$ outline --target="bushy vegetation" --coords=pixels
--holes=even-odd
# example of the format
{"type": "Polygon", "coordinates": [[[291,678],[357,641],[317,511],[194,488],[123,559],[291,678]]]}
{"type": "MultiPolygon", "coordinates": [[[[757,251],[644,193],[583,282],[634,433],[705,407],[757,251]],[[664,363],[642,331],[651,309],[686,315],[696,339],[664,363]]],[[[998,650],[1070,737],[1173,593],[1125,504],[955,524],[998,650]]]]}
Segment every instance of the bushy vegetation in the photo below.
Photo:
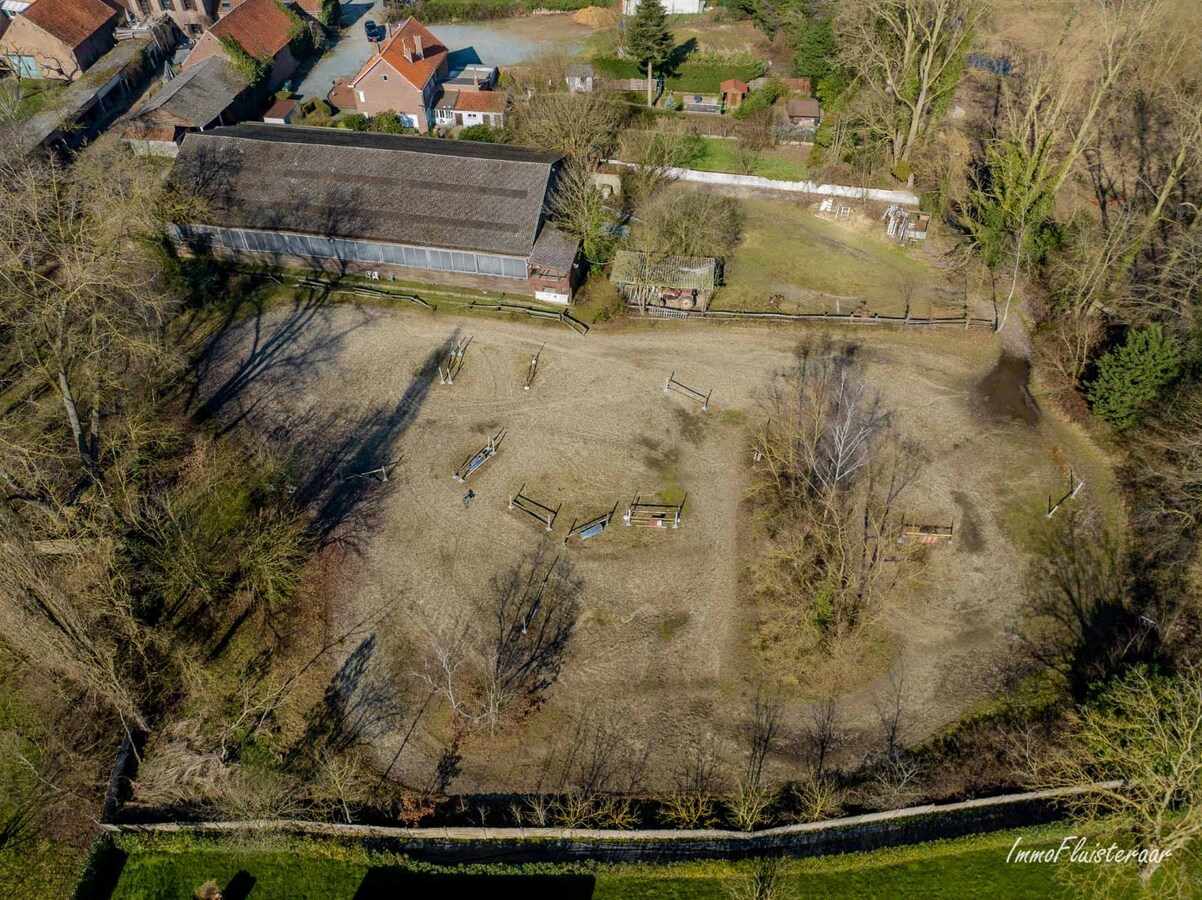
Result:
{"type": "Polygon", "coordinates": [[[594,5],[590,0],[418,0],[410,7],[396,11],[390,10],[388,14],[399,20],[411,14],[421,21],[429,24],[494,20],[522,15],[543,9],[560,12],[571,12],[594,5]]]}
{"type": "Polygon", "coordinates": [[[1159,323],[1130,331],[1122,344],[1101,356],[1097,363],[1097,375],[1088,383],[1087,394],[1094,414],[1117,429],[1126,430],[1139,424],[1144,412],[1169,384],[1178,377],[1181,367],[1181,350],[1178,341],[1170,335],[1166,335],[1159,323]]]}
{"type": "Polygon", "coordinates": [[[226,35],[221,35],[218,39],[226,54],[236,68],[246,77],[251,88],[263,84],[270,72],[272,64],[271,60],[259,58],[251,54],[233,37],[226,35]]]}
{"type": "MultiPolygon", "coordinates": [[[[759,77],[765,70],[764,61],[744,53],[727,56],[696,54],[679,63],[670,65],[665,72],[665,90],[687,93],[717,93],[721,82],[730,78],[735,78],[747,82],[759,77]]],[[[632,60],[608,56],[598,56],[591,61],[598,72],[616,78],[646,78],[645,69],[632,60]]]]}
{"type": "Polygon", "coordinates": [[[466,127],[460,130],[456,136],[460,140],[494,143],[503,142],[504,135],[502,131],[487,125],[479,124],[466,127]]]}

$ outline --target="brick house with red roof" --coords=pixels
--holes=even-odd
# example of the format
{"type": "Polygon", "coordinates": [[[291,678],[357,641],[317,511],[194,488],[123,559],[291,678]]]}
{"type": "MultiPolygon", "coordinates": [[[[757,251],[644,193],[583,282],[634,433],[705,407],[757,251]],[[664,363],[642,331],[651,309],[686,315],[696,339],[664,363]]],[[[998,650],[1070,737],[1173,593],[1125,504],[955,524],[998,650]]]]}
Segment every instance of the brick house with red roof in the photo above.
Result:
{"type": "Polygon", "coordinates": [[[438,96],[438,85],[448,75],[448,49],[427,29],[411,16],[385,41],[348,84],[355,97],[355,110],[370,116],[386,110],[395,111],[406,124],[424,132],[432,123],[433,109],[438,96]]]}
{"type": "Polygon", "coordinates": [[[21,77],[72,80],[77,79],[115,44],[114,32],[121,15],[118,3],[104,0],[36,0],[33,4],[15,17],[0,38],[0,53],[14,65],[21,77]]]}
{"type": "Polygon", "coordinates": [[[201,36],[181,67],[186,70],[214,56],[221,56],[235,63],[223,44],[223,40],[235,40],[247,54],[271,62],[271,68],[265,85],[270,92],[278,89],[298,68],[300,61],[294,57],[291,47],[296,23],[279,0],[246,0],[224,16],[201,36]]]}
{"type": "Polygon", "coordinates": [[[441,126],[462,127],[477,125],[485,125],[498,128],[503,127],[505,114],[509,100],[509,92],[485,90],[481,91],[459,90],[444,87],[435,107],[436,124],[441,126]]]}

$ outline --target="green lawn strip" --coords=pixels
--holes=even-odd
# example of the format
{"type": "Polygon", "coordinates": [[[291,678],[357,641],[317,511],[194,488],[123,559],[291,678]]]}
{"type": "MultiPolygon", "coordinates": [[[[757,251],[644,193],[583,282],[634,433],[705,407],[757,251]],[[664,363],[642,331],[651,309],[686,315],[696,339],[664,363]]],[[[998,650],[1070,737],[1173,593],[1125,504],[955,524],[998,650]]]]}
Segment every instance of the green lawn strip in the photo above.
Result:
{"type": "MultiPolygon", "coordinates": [[[[801,181],[806,179],[808,174],[806,166],[801,160],[798,147],[777,147],[759,153],[750,174],[775,180],[788,181],[801,181]]],[[[700,140],[700,152],[688,164],[689,168],[704,171],[743,174],[738,156],[738,146],[736,141],[709,137],[700,140]]]]}
{"type": "Polygon", "coordinates": [[[947,299],[952,290],[943,273],[929,265],[911,251],[899,248],[887,240],[821,219],[795,201],[750,199],[742,202],[746,217],[743,239],[725,267],[725,285],[716,293],[711,308],[725,310],[851,313],[862,299],[874,313],[897,316],[904,312],[903,285],[912,286],[911,311],[913,315],[960,315],[964,307],[947,299]]]}
{"type": "MultiPolygon", "coordinates": [[[[475,888],[490,896],[626,898],[725,898],[733,884],[750,878],[751,862],[695,861],[667,864],[529,864],[525,865],[481,864],[446,868],[410,861],[397,854],[372,852],[353,842],[283,836],[206,838],[183,834],[171,836],[122,836],[116,843],[127,856],[111,895],[95,892],[103,877],[84,886],[93,896],[119,898],[189,898],[197,887],[210,879],[227,888],[252,887],[251,898],[328,897],[376,896],[375,891],[400,890],[380,896],[405,896],[407,891],[475,888]]],[[[1090,833],[1068,824],[1056,824],[866,852],[785,861],[778,877],[785,896],[821,898],[917,897],[952,900],[967,898],[1071,898],[1081,893],[1065,879],[1071,864],[1006,863],[1007,855],[1019,836],[1025,849],[1055,848],[1066,835],[1090,833]]],[[[1139,893],[1134,867],[1122,871],[1117,898],[1139,893]]],[[[1075,873],[1087,874],[1083,865],[1075,873]]]]}
{"type": "MultiPolygon", "coordinates": [[[[727,57],[709,55],[680,62],[664,79],[666,91],[715,94],[723,81],[733,78],[748,82],[762,75],[765,69],[763,62],[747,54],[732,54],[727,57]]],[[[592,58],[592,64],[604,76],[620,79],[646,78],[646,69],[633,59],[622,59],[600,52],[592,58]]]]}

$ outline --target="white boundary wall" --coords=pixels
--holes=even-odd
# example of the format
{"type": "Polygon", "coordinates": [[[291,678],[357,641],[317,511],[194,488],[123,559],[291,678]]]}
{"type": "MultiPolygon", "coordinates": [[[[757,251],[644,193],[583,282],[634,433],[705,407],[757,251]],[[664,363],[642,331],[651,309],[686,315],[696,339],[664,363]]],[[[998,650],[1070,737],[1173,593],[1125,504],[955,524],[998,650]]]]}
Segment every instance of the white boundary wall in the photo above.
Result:
{"type": "MultiPolygon", "coordinates": [[[[683,181],[773,190],[785,192],[830,196],[862,201],[867,200],[916,206],[920,203],[918,196],[910,191],[867,188],[830,184],[820,184],[810,181],[782,181],[756,176],[701,171],[684,168],[668,168],[663,171],[667,176],[683,181]]],[[[637,168],[636,164],[615,160],[606,160],[612,164],[637,168]]]]}

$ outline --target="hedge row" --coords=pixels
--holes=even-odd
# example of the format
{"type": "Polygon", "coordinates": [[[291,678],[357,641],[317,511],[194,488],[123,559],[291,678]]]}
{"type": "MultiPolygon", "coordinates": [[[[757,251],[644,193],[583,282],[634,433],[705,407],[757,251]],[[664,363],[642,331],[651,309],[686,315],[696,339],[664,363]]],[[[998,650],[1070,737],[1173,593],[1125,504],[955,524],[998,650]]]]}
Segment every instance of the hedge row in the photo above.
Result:
{"type": "MultiPolygon", "coordinates": [[[[717,93],[722,82],[733,77],[747,82],[764,74],[765,68],[761,61],[740,56],[729,60],[709,58],[703,60],[683,62],[665,78],[665,90],[689,93],[717,93]]],[[[592,64],[600,73],[615,78],[645,78],[645,71],[633,60],[610,57],[597,57],[592,60],[592,64]]]]}
{"type": "Polygon", "coordinates": [[[465,21],[485,21],[513,17],[540,10],[567,12],[575,11],[595,4],[595,0],[418,0],[413,9],[414,15],[421,21],[431,24],[465,21]]]}

